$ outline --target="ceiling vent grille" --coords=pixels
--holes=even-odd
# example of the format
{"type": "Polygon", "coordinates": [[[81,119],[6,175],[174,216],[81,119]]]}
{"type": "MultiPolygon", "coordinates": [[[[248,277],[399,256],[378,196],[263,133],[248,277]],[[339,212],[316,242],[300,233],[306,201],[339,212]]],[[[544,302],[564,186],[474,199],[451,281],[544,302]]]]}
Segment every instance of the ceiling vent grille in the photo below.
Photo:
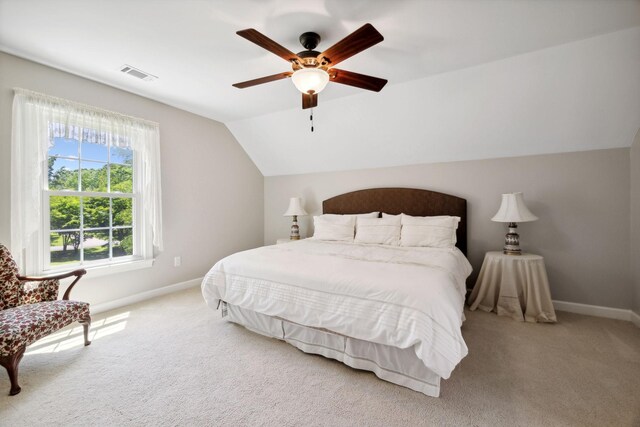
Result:
{"type": "Polygon", "coordinates": [[[132,76],[144,81],[152,81],[158,78],[158,77],[145,72],[129,65],[125,64],[119,70],[124,73],[132,76]]]}

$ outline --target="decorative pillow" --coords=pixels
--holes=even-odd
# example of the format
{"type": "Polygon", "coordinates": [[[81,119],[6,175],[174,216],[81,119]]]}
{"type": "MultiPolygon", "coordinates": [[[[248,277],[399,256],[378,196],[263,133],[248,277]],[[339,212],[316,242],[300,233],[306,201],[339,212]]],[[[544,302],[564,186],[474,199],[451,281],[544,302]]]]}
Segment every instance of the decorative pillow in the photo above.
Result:
{"type": "Polygon", "coordinates": [[[444,216],[416,217],[402,214],[401,219],[402,225],[400,245],[403,246],[445,248],[454,248],[456,241],[456,232],[460,218],[453,216],[444,216]]]}
{"type": "Polygon", "coordinates": [[[314,234],[312,239],[336,241],[346,241],[353,242],[356,220],[355,215],[322,215],[320,216],[314,216],[314,234]]]}
{"type": "Polygon", "coordinates": [[[396,217],[380,218],[358,218],[356,231],[355,242],[358,243],[381,244],[398,246],[400,242],[401,226],[401,216],[396,217]]]}

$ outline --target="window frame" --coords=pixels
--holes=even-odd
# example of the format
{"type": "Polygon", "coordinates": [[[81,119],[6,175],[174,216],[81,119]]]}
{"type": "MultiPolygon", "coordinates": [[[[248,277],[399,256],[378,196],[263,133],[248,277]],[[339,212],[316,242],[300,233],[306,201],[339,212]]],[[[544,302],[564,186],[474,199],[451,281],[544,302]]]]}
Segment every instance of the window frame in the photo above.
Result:
{"type": "MultiPolygon", "coordinates": [[[[111,192],[111,142],[107,141],[107,161],[99,163],[105,163],[108,169],[107,192],[89,191],[81,191],[82,185],[82,166],[83,162],[96,160],[82,158],[82,144],[89,141],[76,140],[79,146],[77,158],[65,156],[49,156],[48,150],[44,152],[43,172],[41,185],[42,221],[38,243],[38,253],[36,270],[43,274],[52,274],[72,268],[84,268],[92,271],[92,276],[121,272],[133,269],[150,267],[153,263],[153,254],[152,233],[149,226],[145,224],[142,181],[139,177],[142,171],[139,153],[132,149],[132,193],[111,192]],[[50,198],[56,196],[69,196],[81,198],[79,217],[81,226],[77,229],[70,229],[80,231],[80,245],[84,244],[83,235],[85,231],[95,229],[83,227],[84,219],[83,211],[84,199],[91,197],[106,197],[110,199],[109,227],[99,227],[99,229],[108,229],[110,242],[109,257],[101,260],[89,261],[84,260],[84,247],[80,252],[80,262],[63,264],[55,266],[51,265],[50,237],[51,233],[50,222],[50,198]],[[133,255],[113,258],[113,202],[113,198],[132,198],[132,221],[131,226],[122,226],[132,230],[133,240],[133,255]],[[78,188],[74,190],[50,190],[48,176],[48,161],[50,157],[78,161],[78,188]]],[[[85,128],[81,128],[79,133],[81,139],[85,128]]]]}

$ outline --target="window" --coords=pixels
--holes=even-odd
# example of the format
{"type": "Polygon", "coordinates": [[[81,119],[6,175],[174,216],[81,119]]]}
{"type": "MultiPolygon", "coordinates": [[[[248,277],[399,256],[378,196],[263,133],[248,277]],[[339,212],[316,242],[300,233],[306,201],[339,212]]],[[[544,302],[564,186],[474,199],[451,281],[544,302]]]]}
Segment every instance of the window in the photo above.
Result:
{"type": "Polygon", "coordinates": [[[92,129],[71,130],[70,134],[79,136],[81,140],[54,135],[65,135],[64,126],[58,123],[50,125],[51,142],[47,154],[47,184],[43,200],[45,204],[43,212],[49,216],[45,222],[49,227],[48,233],[44,233],[45,262],[44,270],[61,266],[130,260],[140,256],[139,246],[136,242],[138,221],[134,221],[134,206],[138,205],[136,196],[140,191],[134,191],[134,154],[131,148],[114,145],[108,135],[100,135],[92,129]]]}
{"type": "Polygon", "coordinates": [[[119,265],[152,259],[154,249],[162,250],[161,228],[158,124],[23,90],[16,88],[12,144],[12,196],[12,249],[27,272],[38,273],[59,269],[119,265]]]}

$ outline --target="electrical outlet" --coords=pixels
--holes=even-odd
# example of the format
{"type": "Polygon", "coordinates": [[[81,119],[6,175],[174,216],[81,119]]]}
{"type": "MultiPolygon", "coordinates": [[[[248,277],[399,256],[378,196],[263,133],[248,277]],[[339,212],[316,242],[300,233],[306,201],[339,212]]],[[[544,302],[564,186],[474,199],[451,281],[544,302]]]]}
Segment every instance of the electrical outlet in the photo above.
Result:
{"type": "Polygon", "coordinates": [[[174,256],[174,267],[180,267],[181,265],[181,258],[180,256],[176,256],[175,258],[174,256]]]}

